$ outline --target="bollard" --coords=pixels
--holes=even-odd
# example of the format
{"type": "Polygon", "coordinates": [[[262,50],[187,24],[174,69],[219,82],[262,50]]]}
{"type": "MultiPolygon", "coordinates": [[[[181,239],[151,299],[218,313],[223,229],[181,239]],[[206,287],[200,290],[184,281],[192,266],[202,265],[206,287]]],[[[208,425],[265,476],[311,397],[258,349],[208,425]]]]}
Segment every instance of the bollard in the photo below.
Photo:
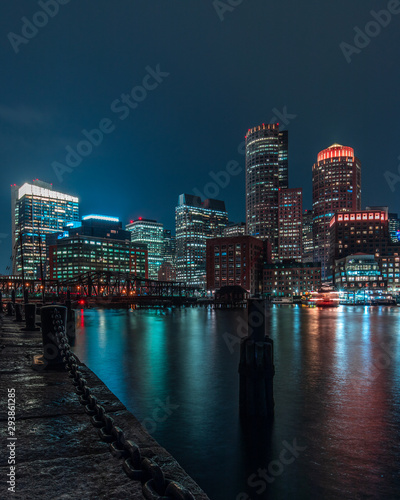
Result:
{"type": "Polygon", "coordinates": [[[13,306],[12,302],[8,302],[7,305],[7,316],[9,317],[13,316],[13,306]]]}
{"type": "Polygon", "coordinates": [[[0,313],[3,313],[4,311],[4,307],[2,299],[2,293],[0,290],[0,313]]]}
{"type": "Polygon", "coordinates": [[[67,324],[66,333],[69,341],[73,341],[74,340],[76,336],[75,323],[75,310],[71,309],[69,309],[67,313],[67,324]]]}
{"type": "Polygon", "coordinates": [[[248,315],[248,336],[241,341],[240,352],[239,372],[240,376],[239,393],[239,403],[240,415],[246,417],[267,417],[272,418],[274,414],[273,381],[274,374],[273,341],[265,333],[266,326],[265,317],[265,302],[260,300],[249,300],[247,305],[248,315]]]}
{"type": "Polygon", "coordinates": [[[29,301],[29,293],[27,288],[25,288],[24,291],[23,295],[24,299],[24,303],[27,304],[29,301]]]}
{"type": "Polygon", "coordinates": [[[22,308],[20,303],[16,303],[15,306],[15,321],[17,322],[21,322],[23,321],[22,312],[22,308]]]}
{"type": "Polygon", "coordinates": [[[30,331],[35,331],[40,329],[36,326],[36,304],[26,304],[24,305],[25,313],[25,318],[26,326],[23,330],[30,331]]]}
{"type": "Polygon", "coordinates": [[[14,305],[16,301],[16,293],[14,288],[11,292],[11,301],[14,305]]]}
{"type": "Polygon", "coordinates": [[[43,355],[37,355],[33,357],[33,363],[32,367],[37,370],[49,369],[58,370],[64,370],[64,366],[62,358],[55,335],[55,329],[59,326],[54,324],[53,314],[57,310],[61,316],[61,322],[64,327],[66,327],[67,314],[67,310],[64,306],[50,305],[41,307],[41,322],[43,345],[43,355]]]}

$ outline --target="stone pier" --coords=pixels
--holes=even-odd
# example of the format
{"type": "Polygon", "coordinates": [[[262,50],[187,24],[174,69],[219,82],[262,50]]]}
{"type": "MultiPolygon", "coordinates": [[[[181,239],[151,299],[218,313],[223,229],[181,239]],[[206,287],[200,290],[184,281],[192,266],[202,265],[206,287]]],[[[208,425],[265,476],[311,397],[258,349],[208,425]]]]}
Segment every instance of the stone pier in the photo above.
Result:
{"type": "MultiPolygon", "coordinates": [[[[122,468],[122,461],[112,456],[108,449],[108,444],[101,441],[82,405],[66,372],[46,371],[35,371],[31,368],[33,356],[43,352],[41,333],[23,331],[23,324],[15,323],[12,317],[1,316],[0,321],[0,438],[1,442],[0,463],[0,498],[8,498],[36,500],[45,498],[54,500],[75,499],[96,499],[119,500],[127,498],[144,499],[141,483],[128,478],[122,468]],[[15,493],[8,492],[6,483],[9,470],[7,444],[7,389],[15,388],[16,406],[16,482],[15,493]]],[[[80,362],[79,368],[99,402],[124,432],[127,439],[133,440],[139,447],[143,457],[152,458],[162,467],[166,477],[175,480],[191,491],[196,500],[208,500],[207,496],[179,465],[174,458],[151,437],[137,420],[95,374],[80,362]]]]}

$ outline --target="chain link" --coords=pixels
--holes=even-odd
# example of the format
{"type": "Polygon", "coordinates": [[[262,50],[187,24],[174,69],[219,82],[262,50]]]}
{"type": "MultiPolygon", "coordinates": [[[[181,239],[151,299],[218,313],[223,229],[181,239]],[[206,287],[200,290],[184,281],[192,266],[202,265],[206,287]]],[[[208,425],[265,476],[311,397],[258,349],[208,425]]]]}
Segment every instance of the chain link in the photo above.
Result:
{"type": "Polygon", "coordinates": [[[118,459],[123,459],[122,468],[128,477],[136,481],[141,481],[143,494],[147,500],[195,500],[191,492],[177,482],[166,478],[162,469],[155,461],[147,458],[142,458],[140,449],[134,441],[127,440],[122,429],[114,424],[114,419],[106,413],[104,408],[92,394],[82,373],[78,368],[78,360],[70,349],[63,322],[59,312],[56,308],[53,313],[53,330],[65,369],[68,371],[76,392],[79,396],[79,402],[85,406],[85,412],[90,416],[90,420],[93,426],[98,429],[99,437],[105,442],[109,443],[109,449],[112,455],[118,459]]]}

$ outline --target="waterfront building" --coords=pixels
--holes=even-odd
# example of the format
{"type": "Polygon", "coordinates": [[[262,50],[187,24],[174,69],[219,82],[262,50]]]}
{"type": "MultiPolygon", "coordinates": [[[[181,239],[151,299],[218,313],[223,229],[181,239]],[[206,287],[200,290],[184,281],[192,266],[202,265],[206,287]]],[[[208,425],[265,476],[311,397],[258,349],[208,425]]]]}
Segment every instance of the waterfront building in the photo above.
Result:
{"type": "Polygon", "coordinates": [[[176,269],[174,265],[170,262],[168,261],[164,261],[166,262],[163,262],[158,272],[158,281],[176,281],[176,269]]]}
{"type": "Polygon", "coordinates": [[[223,229],[223,237],[239,236],[246,235],[246,223],[242,222],[238,223],[229,222],[227,226],[223,229]]]}
{"type": "Polygon", "coordinates": [[[67,223],[65,227],[65,232],[68,232],[69,236],[78,235],[90,236],[102,238],[124,240],[130,241],[131,237],[131,233],[123,229],[119,218],[115,217],[93,214],[82,217],[81,223],[73,222],[75,223],[67,223]]]}
{"type": "Polygon", "coordinates": [[[302,262],[302,189],[298,188],[284,189],[280,188],[278,192],[278,256],[279,260],[294,260],[302,262]]]}
{"type": "Polygon", "coordinates": [[[207,290],[214,291],[226,286],[240,286],[252,294],[260,293],[262,286],[262,272],[264,262],[271,262],[271,243],[246,235],[239,236],[221,237],[207,240],[207,248],[206,252],[207,258],[207,290]]]}
{"type": "Polygon", "coordinates": [[[164,231],[163,224],[156,221],[140,217],[136,220],[132,220],[129,224],[126,225],[126,230],[131,233],[131,239],[132,243],[146,244],[148,253],[148,273],[149,279],[158,280],[158,271],[160,268],[163,261],[164,245],[164,231]]]}
{"type": "Polygon", "coordinates": [[[317,161],[312,168],[313,212],[314,262],[321,262],[323,281],[330,278],[331,270],[329,263],[329,250],[330,238],[329,233],[331,217],[338,211],[361,210],[361,164],[359,159],[355,156],[353,148],[335,144],[317,154],[317,161]]]}
{"type": "Polygon", "coordinates": [[[79,221],[79,198],[65,193],[55,191],[52,185],[36,179],[31,183],[25,183],[21,187],[14,184],[11,188],[11,208],[13,243],[12,255],[13,261],[13,275],[19,275],[23,273],[26,278],[33,279],[45,278],[48,270],[48,254],[47,239],[50,235],[61,232],[66,224],[79,221]]]}
{"type": "Polygon", "coordinates": [[[271,243],[273,259],[278,257],[278,194],[279,188],[284,189],[288,187],[288,136],[287,131],[279,131],[279,124],[264,124],[248,130],[246,137],[246,220],[247,234],[262,239],[268,239],[271,243]]]}
{"type": "Polygon", "coordinates": [[[206,245],[207,239],[222,236],[222,233],[228,222],[228,214],[225,208],[225,203],[219,200],[207,199],[202,202],[200,197],[188,194],[183,194],[179,196],[178,205],[175,210],[176,232],[176,269],[177,281],[182,281],[189,285],[205,289],[206,285],[206,245]]]}
{"type": "Polygon", "coordinates": [[[334,274],[333,272],[335,286],[341,291],[355,291],[364,289],[371,290],[381,290],[386,288],[387,282],[381,271],[379,263],[373,254],[371,255],[360,253],[353,255],[349,255],[340,259],[335,260],[334,274]]]}
{"type": "Polygon", "coordinates": [[[377,257],[382,275],[383,279],[387,282],[387,291],[395,293],[400,293],[400,246],[398,242],[395,246],[394,244],[388,246],[387,255],[379,256],[377,257]]]}
{"type": "Polygon", "coordinates": [[[321,286],[321,266],[313,263],[302,263],[294,261],[288,261],[284,262],[264,265],[263,274],[263,293],[268,296],[287,296],[300,295],[310,291],[317,291],[321,286]]]}
{"type": "Polygon", "coordinates": [[[390,243],[388,220],[388,215],[386,211],[377,209],[378,210],[350,211],[338,211],[331,219],[329,226],[330,235],[329,256],[329,265],[335,260],[357,253],[363,253],[378,256],[387,254],[390,243]]]}
{"type": "Polygon", "coordinates": [[[55,244],[49,246],[50,278],[64,281],[91,272],[101,272],[106,271],[114,273],[131,274],[144,278],[148,278],[148,269],[147,250],[145,245],[131,243],[129,240],[121,240],[110,238],[104,238],[78,234],[70,236],[63,236],[57,240],[55,244]]]}
{"type": "Polygon", "coordinates": [[[313,232],[313,211],[307,209],[303,212],[302,227],[302,263],[312,263],[314,260],[313,232]]]}

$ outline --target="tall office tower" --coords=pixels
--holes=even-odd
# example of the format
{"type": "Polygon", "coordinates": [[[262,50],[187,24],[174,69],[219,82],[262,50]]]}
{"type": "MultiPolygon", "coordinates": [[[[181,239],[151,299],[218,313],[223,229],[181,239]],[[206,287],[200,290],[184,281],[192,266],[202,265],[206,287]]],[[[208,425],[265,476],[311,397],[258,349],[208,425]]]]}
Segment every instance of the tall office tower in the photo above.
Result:
{"type": "Polygon", "coordinates": [[[314,260],[313,232],[313,211],[306,209],[303,213],[302,236],[303,253],[302,258],[302,263],[312,263],[314,260]]]}
{"type": "Polygon", "coordinates": [[[312,168],[313,204],[313,227],[314,249],[314,262],[320,262],[322,270],[322,281],[331,279],[331,272],[329,264],[329,225],[333,215],[338,211],[361,210],[361,164],[359,159],[355,157],[353,148],[335,144],[317,154],[317,161],[312,168]]]}
{"type": "Polygon", "coordinates": [[[247,234],[263,239],[268,239],[271,244],[273,258],[278,258],[278,189],[287,187],[288,177],[288,132],[279,132],[279,124],[264,124],[249,130],[246,136],[246,216],[247,234]]]}
{"type": "Polygon", "coordinates": [[[278,156],[279,168],[279,187],[286,190],[289,186],[288,173],[288,131],[286,130],[284,131],[280,131],[278,135],[279,143],[279,152],[278,156]]]}
{"type": "Polygon", "coordinates": [[[293,188],[291,189],[280,189],[278,200],[278,256],[279,260],[293,260],[301,262],[302,256],[302,188],[293,188]]]}
{"type": "Polygon", "coordinates": [[[205,289],[206,285],[206,239],[221,236],[228,222],[228,214],[225,208],[225,203],[219,200],[207,199],[202,203],[200,197],[188,194],[183,194],[179,196],[178,205],[175,210],[176,232],[176,253],[177,281],[183,281],[187,284],[200,287],[205,289]]]}
{"type": "Polygon", "coordinates": [[[162,264],[163,260],[164,234],[163,224],[153,220],[144,219],[140,216],[137,220],[133,221],[126,225],[126,230],[131,232],[131,239],[132,243],[141,243],[147,245],[148,255],[148,278],[156,280],[158,279],[158,272],[162,264]]]}
{"type": "Polygon", "coordinates": [[[168,262],[175,265],[176,251],[176,240],[174,235],[173,237],[171,230],[164,229],[163,234],[164,243],[163,244],[163,252],[162,256],[163,258],[163,262],[168,262]]]}
{"type": "Polygon", "coordinates": [[[26,278],[35,279],[46,277],[46,271],[48,267],[48,251],[46,239],[49,235],[62,231],[64,226],[70,222],[77,222],[79,218],[79,198],[63,193],[54,191],[52,185],[35,179],[32,184],[26,183],[20,187],[16,185],[11,186],[12,216],[12,229],[14,237],[13,244],[13,274],[24,274],[26,278]]]}

